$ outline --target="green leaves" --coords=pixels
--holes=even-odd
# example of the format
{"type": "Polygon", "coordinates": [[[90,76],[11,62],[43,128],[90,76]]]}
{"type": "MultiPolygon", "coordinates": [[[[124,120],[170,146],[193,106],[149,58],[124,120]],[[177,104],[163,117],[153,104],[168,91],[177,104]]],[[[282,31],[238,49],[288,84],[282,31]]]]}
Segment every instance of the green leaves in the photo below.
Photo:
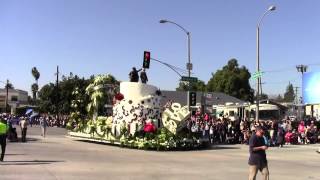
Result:
{"type": "Polygon", "coordinates": [[[295,94],[293,86],[289,81],[289,84],[286,89],[286,92],[284,94],[284,101],[287,102],[293,102],[295,98],[295,94]]]}
{"type": "Polygon", "coordinates": [[[227,65],[222,68],[221,70],[217,70],[216,73],[212,73],[212,76],[207,85],[207,91],[214,92],[222,92],[246,101],[252,101],[253,93],[252,95],[253,92],[250,85],[249,80],[251,76],[248,70],[245,66],[239,67],[238,63],[236,59],[232,59],[228,61],[227,65]]]}
{"type": "Polygon", "coordinates": [[[109,104],[107,103],[111,104],[112,98],[116,89],[118,82],[112,75],[108,74],[106,75],[99,75],[94,78],[92,83],[91,83],[87,86],[85,90],[86,94],[90,97],[90,101],[87,106],[87,110],[90,115],[92,115],[96,113],[99,114],[99,112],[103,111],[104,105],[109,104]],[[111,88],[111,91],[106,90],[111,88]]]}

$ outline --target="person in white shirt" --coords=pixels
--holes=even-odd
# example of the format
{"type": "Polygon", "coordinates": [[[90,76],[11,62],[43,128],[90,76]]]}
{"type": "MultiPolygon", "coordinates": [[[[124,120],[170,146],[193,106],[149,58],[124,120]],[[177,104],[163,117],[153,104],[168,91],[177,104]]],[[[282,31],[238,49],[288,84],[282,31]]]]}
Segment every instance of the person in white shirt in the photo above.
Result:
{"type": "Polygon", "coordinates": [[[24,117],[23,116],[19,122],[19,124],[21,128],[22,138],[21,137],[22,141],[22,142],[26,142],[26,138],[27,130],[28,122],[26,118],[24,117]]]}

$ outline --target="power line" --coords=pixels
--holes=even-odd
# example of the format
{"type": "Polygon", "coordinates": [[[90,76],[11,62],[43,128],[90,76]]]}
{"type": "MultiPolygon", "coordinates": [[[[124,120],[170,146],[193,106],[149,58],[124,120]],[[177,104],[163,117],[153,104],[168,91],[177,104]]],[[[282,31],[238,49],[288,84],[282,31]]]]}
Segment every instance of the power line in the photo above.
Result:
{"type": "MultiPolygon", "coordinates": [[[[267,70],[262,72],[268,73],[273,72],[282,72],[291,71],[295,71],[296,67],[294,66],[288,66],[290,67],[276,69],[272,70],[267,70]]],[[[310,64],[306,64],[306,66],[320,66],[320,63],[312,63],[310,64]]]]}

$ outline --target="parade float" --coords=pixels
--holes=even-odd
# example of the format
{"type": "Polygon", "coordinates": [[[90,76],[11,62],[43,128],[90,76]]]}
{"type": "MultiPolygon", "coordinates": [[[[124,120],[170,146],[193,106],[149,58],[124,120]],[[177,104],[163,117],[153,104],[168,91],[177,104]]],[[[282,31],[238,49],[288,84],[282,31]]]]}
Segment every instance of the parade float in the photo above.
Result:
{"type": "Polygon", "coordinates": [[[97,76],[92,84],[87,87],[86,92],[90,97],[91,103],[88,105],[87,110],[92,118],[88,119],[82,116],[76,109],[81,104],[81,100],[77,99],[77,89],[74,90],[75,98],[72,104],[75,110],[70,116],[69,122],[67,126],[69,130],[68,135],[71,137],[86,140],[114,144],[124,147],[143,149],[168,150],[175,149],[191,149],[201,147],[203,144],[200,138],[193,134],[186,128],[187,119],[191,116],[187,106],[182,106],[178,103],[171,103],[165,107],[161,106],[161,92],[157,87],[139,82],[123,82],[116,84],[109,84],[112,79],[109,75],[104,76],[97,76]],[[113,105],[106,106],[113,109],[111,114],[104,116],[99,116],[99,108],[102,104],[100,103],[103,98],[105,103],[106,101],[113,105]]]}

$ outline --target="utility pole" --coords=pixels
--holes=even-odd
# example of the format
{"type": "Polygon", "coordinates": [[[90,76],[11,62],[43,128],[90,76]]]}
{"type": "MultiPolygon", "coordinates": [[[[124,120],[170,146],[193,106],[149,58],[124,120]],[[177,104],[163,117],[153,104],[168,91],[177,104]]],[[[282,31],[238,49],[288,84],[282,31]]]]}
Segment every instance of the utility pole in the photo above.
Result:
{"type": "Polygon", "coordinates": [[[9,98],[8,94],[9,88],[9,81],[7,78],[6,85],[6,103],[5,108],[6,108],[5,112],[8,113],[8,106],[9,98]]]}
{"type": "Polygon", "coordinates": [[[56,116],[58,124],[59,126],[59,102],[60,98],[59,93],[59,66],[57,66],[56,79],[56,116]]]}
{"type": "Polygon", "coordinates": [[[294,87],[295,91],[295,104],[294,102],[295,105],[294,106],[296,110],[296,117],[300,119],[301,117],[300,106],[298,106],[299,102],[298,93],[298,89],[301,87],[294,87]]]}
{"type": "Polygon", "coordinates": [[[294,87],[295,89],[295,104],[299,104],[298,93],[298,89],[301,87],[294,87]]]}

